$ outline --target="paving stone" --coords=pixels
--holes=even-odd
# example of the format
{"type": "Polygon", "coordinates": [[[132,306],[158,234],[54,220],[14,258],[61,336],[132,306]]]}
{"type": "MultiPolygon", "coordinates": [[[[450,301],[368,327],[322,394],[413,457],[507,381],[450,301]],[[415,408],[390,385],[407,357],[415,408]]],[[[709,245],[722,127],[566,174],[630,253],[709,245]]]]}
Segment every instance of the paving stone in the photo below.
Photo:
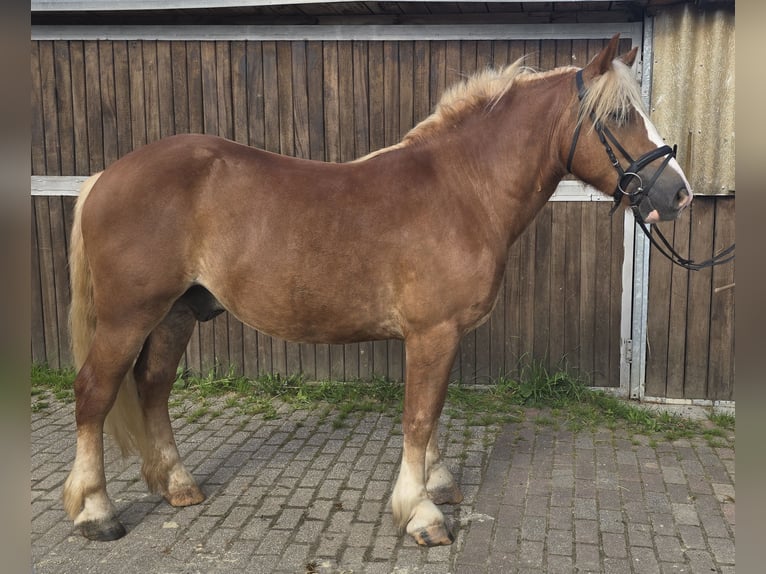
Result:
{"type": "Polygon", "coordinates": [[[701,517],[701,524],[707,536],[712,537],[723,538],[730,535],[730,530],[726,522],[722,516],[716,513],[717,514],[703,514],[701,517]]]}
{"type": "Polygon", "coordinates": [[[574,525],[571,507],[551,507],[549,514],[549,522],[552,528],[557,529],[572,530],[574,525]]]}
{"type": "Polygon", "coordinates": [[[573,559],[571,555],[567,556],[549,556],[547,560],[547,566],[546,570],[547,574],[571,574],[574,572],[573,559]]]}
{"type": "Polygon", "coordinates": [[[601,532],[623,533],[625,529],[625,526],[621,510],[601,510],[599,513],[599,527],[601,532]]]}
{"type": "Polygon", "coordinates": [[[594,520],[598,518],[597,504],[595,499],[585,498],[576,498],[574,501],[574,515],[575,519],[587,519],[594,520]]]}
{"type": "Polygon", "coordinates": [[[722,564],[734,564],[735,560],[735,551],[734,540],[727,538],[709,538],[708,543],[716,562],[722,564]]]}
{"type": "Polygon", "coordinates": [[[573,535],[572,531],[568,530],[549,530],[546,538],[547,552],[550,554],[572,556],[573,535]]]}
{"type": "Polygon", "coordinates": [[[636,574],[659,574],[660,570],[658,562],[653,548],[634,547],[629,550],[629,554],[632,561],[632,565],[633,569],[636,574]]]}
{"type": "Polygon", "coordinates": [[[602,532],[602,550],[607,557],[614,558],[627,558],[627,548],[625,536],[624,534],[619,534],[607,532],[602,532]]]}
{"type": "Polygon", "coordinates": [[[544,541],[546,537],[547,523],[546,519],[544,517],[534,516],[526,516],[522,519],[521,528],[521,532],[522,540],[544,541]]]}
{"type": "Polygon", "coordinates": [[[544,543],[531,540],[522,540],[520,545],[519,558],[519,566],[522,566],[537,569],[542,567],[544,556],[544,543]]]}
{"type": "Polygon", "coordinates": [[[692,574],[710,574],[710,572],[715,572],[717,569],[710,551],[704,550],[687,550],[686,554],[692,574]]]}
{"type": "Polygon", "coordinates": [[[633,571],[629,559],[624,558],[612,558],[608,557],[603,559],[603,572],[611,574],[631,574],[633,571]]]}
{"type": "Polygon", "coordinates": [[[575,539],[577,542],[584,543],[597,544],[599,536],[598,522],[594,520],[575,520],[575,539]]]}
{"type": "Polygon", "coordinates": [[[684,561],[684,549],[680,540],[674,536],[658,536],[654,538],[655,546],[659,560],[664,562],[683,563],[684,561]]]}
{"type": "Polygon", "coordinates": [[[695,508],[694,504],[683,504],[673,503],[672,505],[673,518],[678,524],[689,525],[700,525],[699,517],[695,508]]]}
{"type": "Polygon", "coordinates": [[[579,571],[584,571],[595,572],[601,570],[600,563],[600,548],[596,545],[577,542],[575,546],[575,565],[579,571]]]}

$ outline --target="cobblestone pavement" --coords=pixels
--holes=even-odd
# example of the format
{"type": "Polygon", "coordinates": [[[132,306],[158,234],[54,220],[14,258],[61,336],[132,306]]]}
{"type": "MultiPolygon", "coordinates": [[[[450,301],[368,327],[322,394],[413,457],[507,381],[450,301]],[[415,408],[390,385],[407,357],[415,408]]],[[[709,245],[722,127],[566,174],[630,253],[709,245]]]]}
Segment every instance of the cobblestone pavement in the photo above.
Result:
{"type": "Polygon", "coordinates": [[[75,452],[73,405],[51,400],[48,407],[33,414],[31,475],[33,571],[37,573],[310,573],[509,573],[520,572],[688,573],[734,572],[734,451],[730,448],[711,448],[703,438],[666,442],[604,428],[573,434],[550,418],[528,411],[523,422],[481,427],[447,414],[442,417],[442,448],[466,498],[462,505],[443,507],[457,537],[450,547],[422,548],[394,531],[388,501],[397,472],[402,438],[396,418],[372,412],[349,416],[342,428],[320,412],[283,410],[275,420],[243,415],[221,403],[219,416],[205,416],[193,422],[181,415],[173,421],[180,452],[208,499],[198,506],[176,509],[145,489],[136,459],[123,460],[111,446],[106,453],[108,490],[129,533],[118,542],[90,542],[77,533],[61,507],[60,494],[75,452]]]}

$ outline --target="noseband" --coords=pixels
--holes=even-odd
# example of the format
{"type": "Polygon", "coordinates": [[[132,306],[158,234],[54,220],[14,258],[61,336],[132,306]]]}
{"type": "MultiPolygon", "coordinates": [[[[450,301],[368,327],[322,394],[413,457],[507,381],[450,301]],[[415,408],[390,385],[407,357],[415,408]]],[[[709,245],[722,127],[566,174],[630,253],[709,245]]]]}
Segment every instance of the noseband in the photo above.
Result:
{"type": "MultiPolygon", "coordinates": [[[[595,121],[594,113],[590,112],[594,128],[609,158],[619,177],[618,182],[613,194],[614,202],[610,215],[614,213],[619,206],[623,197],[627,196],[636,221],[654,246],[669,260],[689,270],[697,270],[734,260],[734,244],[708,260],[698,263],[680,256],[656,227],[657,234],[667,251],[656,240],[646,225],[640,213],[639,206],[647,201],[649,214],[654,208],[649,197],[649,192],[672,158],[676,157],[677,146],[664,145],[650,151],[635,160],[630,155],[623,147],[611,131],[599,121],[595,121]],[[645,185],[639,173],[653,161],[664,157],[662,163],[651,179],[645,185]],[[613,150],[612,144],[629,163],[628,169],[623,169],[613,150]],[[633,178],[639,180],[634,192],[626,191],[633,178]]],[[[571,167],[582,124],[578,123],[575,129],[567,161],[567,171],[571,173],[571,167]]],[[[582,101],[586,93],[581,69],[577,71],[575,78],[578,92],[578,99],[582,101]]]]}

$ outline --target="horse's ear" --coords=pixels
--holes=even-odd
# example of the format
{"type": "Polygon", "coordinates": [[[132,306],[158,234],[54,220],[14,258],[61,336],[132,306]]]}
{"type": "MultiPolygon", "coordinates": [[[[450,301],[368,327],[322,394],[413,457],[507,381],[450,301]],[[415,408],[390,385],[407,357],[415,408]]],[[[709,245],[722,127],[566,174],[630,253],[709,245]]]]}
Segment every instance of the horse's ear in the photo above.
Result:
{"type": "Polygon", "coordinates": [[[638,47],[634,46],[629,52],[621,56],[620,55],[620,59],[626,66],[630,67],[634,64],[638,51],[638,47]]]}
{"type": "Polygon", "coordinates": [[[619,33],[612,37],[606,47],[601,50],[587,65],[583,70],[583,78],[590,79],[600,76],[609,70],[612,62],[616,56],[619,40],[619,33]]]}

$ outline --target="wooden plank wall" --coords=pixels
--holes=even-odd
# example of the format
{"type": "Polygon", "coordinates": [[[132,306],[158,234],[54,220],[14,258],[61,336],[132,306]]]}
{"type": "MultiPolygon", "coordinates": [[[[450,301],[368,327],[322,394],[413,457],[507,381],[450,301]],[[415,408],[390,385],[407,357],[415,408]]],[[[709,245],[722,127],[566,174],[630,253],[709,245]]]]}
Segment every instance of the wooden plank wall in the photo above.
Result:
{"type": "MultiPolygon", "coordinates": [[[[673,265],[656,251],[652,251],[650,257],[646,385],[646,396],[675,398],[706,398],[714,400],[734,400],[734,262],[694,272],[673,265]]],[[[735,239],[735,201],[733,196],[719,197],[696,195],[689,213],[682,215],[678,222],[662,224],[663,232],[682,256],[698,261],[706,260],[732,244],[735,239]]]]}
{"type": "MultiPolygon", "coordinates": [[[[545,70],[560,65],[585,62],[603,46],[603,40],[552,41],[214,41],[32,41],[32,157],[33,175],[86,175],[101,169],[138,146],[175,133],[198,132],[215,134],[284,154],[330,161],[346,161],[399,140],[413,124],[427,116],[445,87],[485,65],[504,65],[527,53],[528,64],[545,70]]],[[[592,376],[594,385],[619,387],[619,338],[623,218],[609,218],[607,203],[550,203],[510,251],[507,275],[491,320],[464,338],[452,377],[480,384],[517,369],[520,361],[535,357],[555,365],[562,360],[592,376]]],[[[403,346],[398,340],[350,345],[307,345],[288,343],[251,330],[226,313],[196,329],[184,359],[186,367],[203,373],[220,364],[251,376],[301,371],[311,378],[350,380],[378,375],[399,379],[403,377],[403,346]]],[[[73,199],[36,196],[33,200],[33,360],[57,366],[71,364],[65,315],[69,297],[66,258],[73,199]]]]}

